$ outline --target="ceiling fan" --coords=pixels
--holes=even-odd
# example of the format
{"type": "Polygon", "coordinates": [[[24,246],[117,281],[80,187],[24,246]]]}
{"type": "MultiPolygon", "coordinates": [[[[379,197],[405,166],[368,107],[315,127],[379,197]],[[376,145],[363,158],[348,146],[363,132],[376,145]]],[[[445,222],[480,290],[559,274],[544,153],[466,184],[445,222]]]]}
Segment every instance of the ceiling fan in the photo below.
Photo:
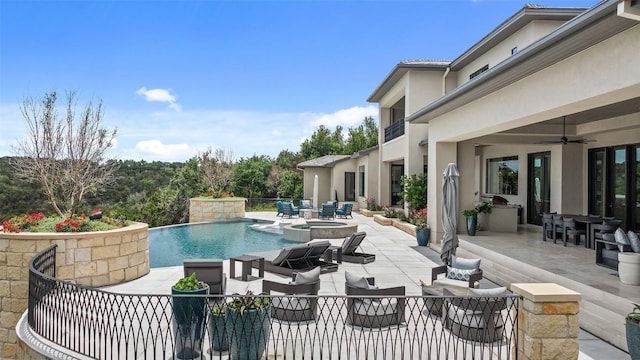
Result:
{"type": "Polygon", "coordinates": [[[571,143],[585,144],[586,143],[595,142],[595,140],[583,139],[569,140],[566,136],[566,116],[563,116],[563,133],[561,138],[557,141],[548,141],[540,142],[540,144],[553,144],[560,143],[564,145],[571,143]]]}

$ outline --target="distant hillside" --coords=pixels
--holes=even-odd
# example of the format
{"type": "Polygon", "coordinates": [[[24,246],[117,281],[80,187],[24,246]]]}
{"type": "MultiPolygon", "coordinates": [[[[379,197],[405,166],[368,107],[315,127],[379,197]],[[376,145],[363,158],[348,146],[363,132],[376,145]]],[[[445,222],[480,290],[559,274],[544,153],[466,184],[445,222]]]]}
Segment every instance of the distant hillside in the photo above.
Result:
{"type": "MultiPolygon", "coordinates": [[[[172,177],[185,164],[178,162],[169,163],[165,162],[153,162],[126,160],[118,160],[119,167],[113,183],[107,187],[100,189],[86,197],[87,205],[86,212],[96,207],[108,208],[131,200],[140,199],[164,186],[168,185],[172,177]]],[[[53,211],[49,205],[39,182],[29,182],[15,176],[8,157],[0,157],[0,220],[5,220],[15,215],[41,211],[50,215],[53,211]]]]}

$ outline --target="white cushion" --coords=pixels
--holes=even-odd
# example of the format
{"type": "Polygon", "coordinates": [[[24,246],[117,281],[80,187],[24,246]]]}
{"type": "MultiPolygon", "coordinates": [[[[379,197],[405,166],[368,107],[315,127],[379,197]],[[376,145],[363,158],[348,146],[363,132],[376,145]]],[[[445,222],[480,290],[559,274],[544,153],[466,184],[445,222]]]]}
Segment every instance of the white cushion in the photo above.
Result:
{"type": "Polygon", "coordinates": [[[447,266],[447,278],[451,279],[464,281],[468,281],[472,273],[476,272],[476,270],[474,269],[462,269],[449,266],[447,266]]]}
{"type": "Polygon", "coordinates": [[[447,278],[443,278],[439,279],[433,280],[432,285],[435,286],[449,287],[454,286],[463,288],[467,288],[470,286],[469,285],[468,281],[464,281],[451,279],[447,278]]]}
{"type": "Polygon", "coordinates": [[[629,240],[631,248],[632,248],[633,252],[638,253],[640,253],[640,240],[637,233],[636,233],[631,230],[630,229],[627,235],[627,236],[629,240]]]}
{"type": "Polygon", "coordinates": [[[304,272],[300,272],[296,274],[295,281],[290,282],[289,284],[292,285],[297,285],[313,283],[319,280],[320,272],[321,268],[319,266],[317,267],[316,267],[311,270],[304,272]]]}
{"type": "Polygon", "coordinates": [[[617,228],[617,229],[614,234],[614,238],[618,247],[620,252],[624,252],[625,250],[624,246],[629,246],[630,242],[627,236],[627,232],[626,234],[621,228],[617,228]]]}
{"type": "Polygon", "coordinates": [[[354,310],[355,314],[367,316],[374,316],[391,315],[396,313],[397,305],[397,298],[383,298],[379,300],[377,299],[370,299],[354,300],[354,310]]]}
{"type": "Polygon", "coordinates": [[[481,259],[471,259],[461,258],[454,256],[452,256],[452,262],[451,266],[460,269],[466,269],[479,270],[480,266],[481,259]]]}
{"type": "Polygon", "coordinates": [[[371,290],[378,289],[378,287],[374,285],[370,285],[366,277],[362,276],[356,275],[347,271],[345,271],[345,275],[346,283],[351,286],[356,288],[369,289],[371,290]]]}
{"type": "Polygon", "coordinates": [[[271,306],[282,309],[291,310],[305,310],[311,308],[311,303],[309,298],[303,297],[273,297],[271,300],[271,306]]]}
{"type": "Polygon", "coordinates": [[[470,288],[468,291],[468,295],[471,296],[492,297],[496,297],[501,296],[505,294],[507,290],[506,287],[496,287],[498,288],[480,289],[470,288]]]}
{"type": "MultiPolygon", "coordinates": [[[[466,309],[460,308],[454,305],[450,305],[448,308],[447,315],[450,320],[465,327],[483,329],[481,328],[485,328],[485,318],[481,309],[477,311],[466,309]]],[[[494,318],[496,323],[495,327],[502,327],[504,323],[501,314],[496,314],[494,318]]]]}

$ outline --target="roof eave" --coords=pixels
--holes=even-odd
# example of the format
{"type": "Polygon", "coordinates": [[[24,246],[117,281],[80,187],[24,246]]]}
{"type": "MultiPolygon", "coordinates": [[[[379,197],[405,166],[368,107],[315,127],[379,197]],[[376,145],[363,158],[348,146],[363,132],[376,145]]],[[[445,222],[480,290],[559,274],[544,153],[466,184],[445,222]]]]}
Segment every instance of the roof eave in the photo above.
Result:
{"type": "MultiPolygon", "coordinates": [[[[545,37],[541,39],[472,80],[458,87],[442,97],[406,117],[406,121],[413,123],[427,123],[432,119],[459,106],[455,101],[464,95],[471,94],[460,103],[467,103],[485,95],[491,91],[481,91],[483,86],[498,78],[505,73],[517,67],[521,67],[531,58],[562,42],[566,38],[574,35],[603,19],[616,11],[618,0],[605,0],[559,28],[545,37]]],[[[510,79],[508,83],[501,84],[502,88],[539,70],[523,68],[519,70],[519,75],[510,79]]],[[[573,54],[557,55],[566,58],[583,50],[587,47],[602,40],[590,38],[583,45],[572,48],[573,54]]],[[[637,24],[630,20],[615,31],[623,31],[637,24]]],[[[548,64],[544,66],[538,65],[540,69],[552,64],[548,64]]],[[[559,59],[552,59],[554,64],[559,59]]]]}
{"type": "Polygon", "coordinates": [[[449,61],[444,61],[442,62],[428,62],[420,63],[402,62],[396,65],[369,97],[367,98],[367,102],[376,103],[384,96],[392,86],[400,80],[405,74],[411,70],[444,70],[448,67],[449,61]]]}
{"type": "Polygon", "coordinates": [[[464,67],[483,54],[489,48],[491,48],[508,37],[512,35],[528,23],[535,20],[570,20],[583,13],[589,9],[583,8],[534,8],[526,6],[506,20],[475,44],[457,58],[451,62],[451,69],[456,71],[464,67]]]}

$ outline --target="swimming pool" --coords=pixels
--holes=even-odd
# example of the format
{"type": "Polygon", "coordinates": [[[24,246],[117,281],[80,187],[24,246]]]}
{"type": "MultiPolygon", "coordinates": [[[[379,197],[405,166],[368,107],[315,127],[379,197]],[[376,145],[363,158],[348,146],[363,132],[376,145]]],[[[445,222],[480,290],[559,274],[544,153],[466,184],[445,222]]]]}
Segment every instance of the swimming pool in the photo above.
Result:
{"type": "Polygon", "coordinates": [[[280,249],[289,246],[296,245],[295,242],[284,240],[281,235],[259,232],[251,229],[250,225],[258,223],[254,221],[238,220],[208,223],[188,224],[149,229],[149,246],[150,268],[174,266],[181,266],[184,259],[203,258],[215,258],[228,259],[233,256],[238,256],[248,253],[280,249]]]}

